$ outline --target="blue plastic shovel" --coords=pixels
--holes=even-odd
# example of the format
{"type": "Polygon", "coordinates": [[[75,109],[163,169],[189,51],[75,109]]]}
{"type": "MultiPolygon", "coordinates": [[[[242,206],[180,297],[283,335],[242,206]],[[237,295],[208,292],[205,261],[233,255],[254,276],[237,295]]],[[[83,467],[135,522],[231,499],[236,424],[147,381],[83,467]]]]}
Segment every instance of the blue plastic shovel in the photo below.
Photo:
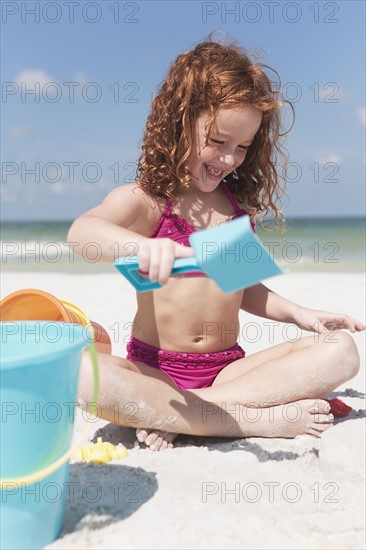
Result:
{"type": "MultiPolygon", "coordinates": [[[[250,224],[249,216],[243,216],[224,223],[216,227],[198,231],[190,235],[189,240],[191,246],[194,250],[196,256],[174,260],[171,276],[186,274],[203,273],[215,281],[223,292],[228,293],[254,285],[267,278],[285,273],[270,256],[260,240],[252,231],[250,224]]],[[[139,273],[139,265],[137,256],[118,258],[115,263],[116,267],[140,293],[160,288],[160,283],[151,281],[139,273]]]]}

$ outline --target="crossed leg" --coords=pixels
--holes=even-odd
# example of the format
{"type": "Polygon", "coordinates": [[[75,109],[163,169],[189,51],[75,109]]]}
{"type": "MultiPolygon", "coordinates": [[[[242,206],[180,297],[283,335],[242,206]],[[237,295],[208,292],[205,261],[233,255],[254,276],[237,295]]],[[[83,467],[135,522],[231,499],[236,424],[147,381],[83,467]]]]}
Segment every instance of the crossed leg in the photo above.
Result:
{"type": "MultiPolygon", "coordinates": [[[[237,437],[250,436],[275,437],[295,437],[303,432],[319,437],[322,431],[332,425],[333,416],[327,416],[330,407],[322,398],[341,384],[354,377],[359,370],[359,355],[352,337],[343,331],[324,335],[314,335],[295,342],[286,342],[231,363],[217,377],[211,387],[195,390],[177,390],[173,381],[160,371],[141,363],[100,354],[101,372],[100,416],[110,421],[139,428],[153,429],[148,435],[150,444],[157,450],[164,448],[169,444],[161,432],[237,437]],[[289,417],[289,406],[297,410],[296,419],[289,417]],[[131,402],[135,408],[134,414],[126,417],[127,409],[131,414],[131,402]],[[258,419],[253,423],[253,409],[256,409],[258,419]]],[[[90,399],[91,376],[87,358],[82,364],[79,392],[84,401],[90,399]]]]}

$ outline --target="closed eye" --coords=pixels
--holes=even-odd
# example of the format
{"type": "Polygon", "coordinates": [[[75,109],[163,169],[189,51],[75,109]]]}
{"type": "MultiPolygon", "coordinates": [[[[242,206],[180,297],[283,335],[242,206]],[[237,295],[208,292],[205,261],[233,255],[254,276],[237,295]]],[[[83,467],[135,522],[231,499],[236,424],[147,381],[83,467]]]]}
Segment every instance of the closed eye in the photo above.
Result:
{"type": "MultiPolygon", "coordinates": [[[[211,141],[216,144],[224,144],[224,142],[222,141],[217,140],[210,138],[211,141]]],[[[241,149],[245,151],[247,151],[249,148],[249,146],[237,146],[241,149]]]]}

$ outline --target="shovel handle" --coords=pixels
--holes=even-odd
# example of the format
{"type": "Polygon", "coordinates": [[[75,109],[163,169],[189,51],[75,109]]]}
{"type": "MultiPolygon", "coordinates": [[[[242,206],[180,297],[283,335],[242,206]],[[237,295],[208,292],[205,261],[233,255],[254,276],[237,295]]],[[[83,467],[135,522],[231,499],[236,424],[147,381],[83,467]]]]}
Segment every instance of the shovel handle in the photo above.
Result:
{"type": "MultiPolygon", "coordinates": [[[[135,288],[139,292],[146,292],[163,287],[160,283],[151,281],[147,278],[148,273],[139,269],[139,264],[137,256],[131,256],[118,258],[115,263],[115,266],[120,272],[135,288]]],[[[175,259],[170,276],[189,274],[193,275],[198,274],[204,274],[204,272],[198,264],[196,257],[192,257],[175,259]]]]}

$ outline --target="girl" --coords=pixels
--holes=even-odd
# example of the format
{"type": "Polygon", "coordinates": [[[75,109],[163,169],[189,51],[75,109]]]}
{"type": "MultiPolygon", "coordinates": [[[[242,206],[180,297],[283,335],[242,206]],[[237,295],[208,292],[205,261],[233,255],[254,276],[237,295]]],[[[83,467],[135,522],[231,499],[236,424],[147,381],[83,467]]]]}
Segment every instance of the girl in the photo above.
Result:
{"type": "MultiPolygon", "coordinates": [[[[269,211],[273,212],[276,228],[284,227],[284,218],[276,203],[281,191],[275,160],[284,153],[280,146],[280,99],[263,67],[253,63],[237,44],[223,45],[209,40],[178,56],[154,100],[145,130],[136,183],[115,188],[100,205],[78,218],[70,229],[68,240],[79,243],[78,254],[89,241],[97,242],[103,250],[103,261],[115,261],[113,243],[120,243],[120,256],[137,254],[140,266],[152,281],[158,281],[164,286],[157,290],[137,295],[138,308],[134,321],[135,330],[127,346],[128,354],[126,359],[100,353],[101,376],[100,415],[107,420],[135,426],[138,438],[155,451],[169,447],[177,433],[239,437],[251,436],[292,438],[305,433],[318,437],[333,424],[329,404],[323,397],[358,373],[359,357],[352,336],[339,331],[329,339],[329,330],[347,329],[352,332],[364,330],[363,324],[347,316],[304,308],[278,295],[262,284],[225,295],[212,280],[200,275],[169,277],[174,259],[194,255],[187,238],[195,231],[215,226],[237,216],[250,215],[253,229],[255,220],[260,224],[269,211]],[[316,338],[309,336],[295,342],[286,342],[247,357],[236,341],[239,332],[238,315],[241,309],[266,319],[295,324],[301,329],[320,333],[316,338]],[[126,405],[132,402],[138,405],[133,417],[126,418],[126,405]]],[[[91,370],[86,356],[81,369],[80,396],[87,401],[91,394],[91,370]]]]}

